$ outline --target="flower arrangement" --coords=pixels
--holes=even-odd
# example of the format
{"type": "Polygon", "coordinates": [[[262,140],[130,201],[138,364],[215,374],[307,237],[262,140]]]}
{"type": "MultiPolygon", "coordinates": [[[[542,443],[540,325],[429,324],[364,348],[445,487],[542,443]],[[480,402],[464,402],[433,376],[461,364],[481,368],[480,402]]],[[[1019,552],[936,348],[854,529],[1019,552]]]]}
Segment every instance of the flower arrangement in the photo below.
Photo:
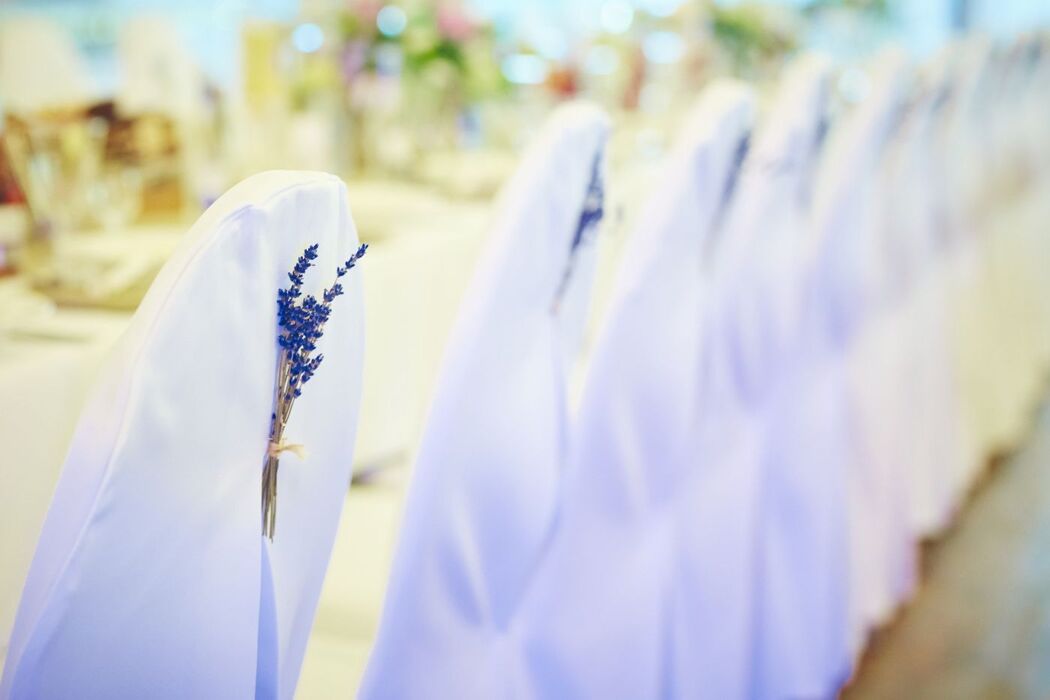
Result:
{"type": "Polygon", "coordinates": [[[330,317],[332,302],[345,291],[338,280],[349,272],[366,253],[368,246],[364,243],[336,272],[336,280],[331,287],[324,290],[320,301],[312,295],[302,295],[304,275],[318,257],[318,244],[313,244],[305,249],[288,275],[291,285],[286,289],[279,289],[277,298],[279,355],[277,364],[274,405],[262,479],[262,534],[272,541],[274,536],[276,516],[277,482],[280,454],[291,451],[301,458],[306,455],[303,446],[284,443],[284,431],[295,401],[301,395],[303,386],[313,377],[324,359],[323,354],[315,354],[317,344],[330,317]]]}
{"type": "Polygon", "coordinates": [[[337,12],[334,23],[338,30],[339,66],[354,168],[363,172],[375,167],[397,171],[410,170],[421,162],[414,155],[435,149],[445,149],[478,136],[477,106],[504,93],[508,86],[500,72],[495,28],[471,14],[460,0],[348,0],[337,12]]]}
{"type": "Polygon", "coordinates": [[[437,83],[436,88],[454,90],[460,99],[480,99],[498,93],[505,86],[493,55],[495,48],[492,27],[473,16],[457,0],[446,0],[437,4],[415,0],[395,0],[387,4],[369,0],[353,0],[338,14],[337,23],[343,46],[342,71],[345,82],[351,86],[360,75],[372,72],[385,73],[392,69],[405,77],[437,83]],[[384,22],[383,12],[389,13],[388,22],[384,22]],[[399,60],[390,61],[395,54],[399,60]]]}

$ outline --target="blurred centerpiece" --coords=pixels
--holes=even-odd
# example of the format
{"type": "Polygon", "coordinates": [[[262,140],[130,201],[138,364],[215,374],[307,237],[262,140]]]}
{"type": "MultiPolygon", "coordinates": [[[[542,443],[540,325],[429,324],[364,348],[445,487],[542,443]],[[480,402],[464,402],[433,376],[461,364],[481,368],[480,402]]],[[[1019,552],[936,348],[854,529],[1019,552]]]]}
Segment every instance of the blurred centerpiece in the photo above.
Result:
{"type": "Polygon", "coordinates": [[[338,10],[333,22],[339,39],[336,54],[347,120],[349,168],[355,175],[374,172],[411,174],[421,154],[460,147],[478,141],[478,124],[471,110],[480,102],[500,94],[504,84],[499,71],[492,27],[470,14],[459,1],[431,2],[416,0],[382,3],[371,0],[352,0],[338,10]]]}
{"type": "MultiPolygon", "coordinates": [[[[330,130],[323,140],[336,161],[328,166],[351,176],[383,174],[417,175],[422,156],[440,150],[450,150],[481,141],[473,108],[486,99],[498,96],[503,87],[491,27],[468,14],[460,2],[427,2],[412,0],[384,3],[367,0],[355,0],[332,9],[327,9],[286,30],[287,59],[259,57],[259,39],[248,66],[279,67],[252,92],[281,93],[280,72],[287,76],[292,121],[302,121],[302,114],[320,114],[330,130]]],[[[270,50],[278,54],[284,48],[271,42],[270,50]]]]}

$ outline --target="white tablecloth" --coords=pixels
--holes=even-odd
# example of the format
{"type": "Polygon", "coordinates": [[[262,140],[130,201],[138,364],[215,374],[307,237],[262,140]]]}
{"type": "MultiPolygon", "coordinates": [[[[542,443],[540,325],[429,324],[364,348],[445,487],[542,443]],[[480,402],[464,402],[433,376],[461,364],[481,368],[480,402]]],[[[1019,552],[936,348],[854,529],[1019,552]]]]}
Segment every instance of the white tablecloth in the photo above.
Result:
{"type": "MultiPolygon", "coordinates": [[[[351,183],[352,206],[362,239],[374,241],[362,266],[367,304],[365,378],[361,420],[355,454],[356,471],[406,461],[418,430],[447,333],[484,238],[488,213],[487,203],[450,203],[417,188],[371,183],[351,183]]],[[[131,314],[67,309],[60,309],[35,331],[63,335],[63,339],[27,335],[0,337],[0,463],[0,511],[4,517],[0,534],[0,660],[4,656],[21,589],[76,420],[104,358],[129,321],[131,314]]],[[[140,253],[173,247],[173,233],[132,231],[124,234],[80,238],[74,245],[98,250],[118,248],[140,253]]],[[[379,495],[396,503],[397,490],[379,490],[379,495]]],[[[373,538],[377,547],[390,548],[385,538],[373,538]]],[[[21,284],[16,280],[3,282],[10,287],[21,284]]],[[[374,556],[386,560],[385,550],[374,556]]],[[[368,607],[377,605],[369,595],[368,607]]]]}

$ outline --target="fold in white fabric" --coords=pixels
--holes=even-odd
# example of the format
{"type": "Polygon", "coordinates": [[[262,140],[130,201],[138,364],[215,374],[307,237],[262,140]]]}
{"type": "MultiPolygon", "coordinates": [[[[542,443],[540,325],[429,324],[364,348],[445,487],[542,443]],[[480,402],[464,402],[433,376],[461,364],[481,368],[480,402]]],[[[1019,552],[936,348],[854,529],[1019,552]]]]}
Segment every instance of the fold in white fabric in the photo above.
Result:
{"type": "Polygon", "coordinates": [[[527,645],[532,697],[644,698],[649,697],[739,697],[740,673],[733,600],[738,592],[720,570],[720,549],[709,549],[724,532],[711,509],[720,496],[702,470],[704,455],[689,451],[689,437],[695,430],[706,285],[703,259],[731,191],[756,108],[750,89],[727,81],[707,88],[689,113],[626,250],[611,309],[594,354],[573,439],[561,510],[551,549],[522,608],[518,628],[527,645]]]}
{"type": "MultiPolygon", "coordinates": [[[[412,538],[405,561],[428,560],[428,566],[402,566],[387,613],[399,626],[381,638],[382,672],[371,675],[368,696],[830,698],[844,685],[871,628],[883,622],[913,589],[917,542],[949,524],[983,457],[1017,443],[1050,354],[1038,261],[1047,254],[1046,239],[1036,240],[1048,205],[1037,201],[1050,144],[1032,119],[1047,102],[1028,93],[1034,80],[1019,52],[984,57],[978,45],[964,58],[955,46],[932,64],[914,95],[907,61],[893,50],[877,57],[867,98],[844,121],[821,159],[831,75],[827,62],[810,55],[788,70],[724,221],[712,194],[721,193],[752,108],[745,89],[722,85],[706,94],[691,117],[626,254],[622,276],[586,385],[578,424],[571,436],[562,499],[545,553],[530,582],[511,553],[501,560],[488,554],[500,536],[512,553],[544,551],[542,538],[505,537],[509,499],[501,496],[485,514],[492,539],[481,540],[477,505],[435,477],[417,482],[411,532],[426,532],[426,518],[437,512],[441,535],[412,538]],[[445,534],[459,511],[458,540],[445,534]],[[505,577],[489,576],[495,562],[504,564],[505,577]],[[969,71],[987,61],[976,82],[969,71]]],[[[469,473],[481,486],[471,499],[498,494],[494,477],[471,462],[469,473]]],[[[548,522],[547,500],[533,496],[532,524],[548,522]]],[[[442,468],[462,479],[461,460],[448,460],[442,468]]],[[[444,456],[473,455],[460,445],[444,456]]],[[[487,432],[482,449],[496,452],[487,432]]]]}
{"type": "Polygon", "coordinates": [[[816,164],[826,129],[831,66],[822,56],[804,55],[788,69],[749,159],[722,248],[714,260],[715,285],[705,400],[705,435],[693,450],[714,470],[731,473],[737,484],[718,501],[723,511],[721,519],[704,520],[698,528],[722,539],[723,552],[737,552],[738,569],[727,573],[727,583],[748,591],[748,605],[729,629],[746,636],[746,655],[736,662],[746,669],[749,685],[731,697],[824,697],[850,669],[844,636],[847,601],[844,468],[849,452],[849,426],[844,423],[844,396],[831,351],[811,335],[813,313],[805,289],[810,197],[816,164]]]}
{"type": "MultiPolygon", "coordinates": [[[[983,255],[975,204],[980,198],[985,177],[981,166],[985,140],[982,135],[982,126],[975,118],[978,102],[983,98],[980,93],[981,77],[988,57],[989,41],[978,35],[952,45],[953,73],[945,87],[938,128],[932,133],[937,158],[951,165],[940,169],[943,192],[942,222],[950,238],[952,257],[945,280],[949,287],[950,304],[946,312],[951,350],[947,363],[956,383],[957,431],[953,439],[960,444],[959,463],[960,471],[952,485],[953,499],[962,499],[983,465],[985,457],[980,428],[971,411],[971,401],[967,393],[971,377],[980,376],[979,367],[965,367],[970,348],[980,348],[988,343],[977,334],[967,337],[967,318],[973,318],[973,311],[987,307],[968,296],[979,287],[983,255]]],[[[886,235],[890,239],[901,234],[887,226],[886,235]]],[[[892,189],[886,196],[895,197],[900,193],[892,189]]],[[[908,406],[901,406],[903,414],[907,416],[908,406]]],[[[980,364],[986,364],[992,358],[986,357],[980,364]]]]}
{"type": "Polygon", "coordinates": [[[959,500],[958,480],[966,460],[966,440],[961,421],[954,364],[952,360],[949,293],[953,246],[944,215],[945,179],[936,144],[941,125],[942,98],[948,88],[947,54],[928,67],[901,133],[904,162],[896,199],[900,204],[897,239],[904,241],[905,265],[913,274],[907,313],[910,317],[905,335],[909,338],[908,354],[911,359],[907,380],[910,385],[909,405],[904,407],[915,427],[917,436],[910,462],[913,468],[909,483],[912,539],[932,536],[946,527],[959,500]]]}
{"type": "MultiPolygon", "coordinates": [[[[1033,241],[1029,232],[1040,230],[1047,210],[1035,202],[1047,200],[1038,187],[1026,187],[1045,166],[1045,133],[1033,134],[1025,114],[1045,122],[1045,104],[1030,111],[1022,107],[1025,94],[1045,97],[1046,93],[1028,82],[1039,74],[1019,50],[1023,44],[987,52],[972,108],[971,132],[982,147],[980,181],[984,186],[969,216],[980,253],[978,280],[958,309],[965,355],[960,358],[970,410],[968,418],[979,445],[988,453],[1003,453],[1015,446],[1025,433],[1031,410],[1040,397],[1048,339],[1045,321],[1045,294],[1038,293],[1047,260],[1044,235],[1042,244],[1033,241]]],[[[1038,67],[1038,42],[1032,46],[1038,67]]]]}
{"type": "Polygon", "coordinates": [[[252,177],[231,190],[201,217],[154,283],[111,359],[78,427],[43,530],[21,600],[0,689],[3,698],[292,698],[349,478],[361,381],[364,312],[358,267],[346,279],[347,294],[337,299],[319,347],[326,359],[296,403],[285,437],[310,448],[306,460],[285,454],[280,468],[276,540],[271,544],[261,538],[261,474],[268,441],[276,361],[276,294],[305,246],[319,243],[317,267],[308,272],[303,291],[317,295],[334,280],[335,269],[356,249],[357,242],[343,182],[325,174],[273,172],[252,177]]]}
{"type": "Polygon", "coordinates": [[[549,535],[566,452],[566,380],[585,321],[595,249],[594,233],[579,225],[601,179],[600,155],[609,129],[607,117],[595,107],[575,103],[558,109],[551,117],[499,199],[492,237],[467,294],[446,353],[416,462],[380,626],[360,693],[363,698],[435,697],[488,698],[512,696],[523,683],[519,652],[511,624],[549,535]]]}
{"type": "Polygon", "coordinates": [[[887,313],[894,260],[887,258],[884,197],[879,174],[885,146],[901,114],[910,76],[905,56],[894,48],[877,54],[870,71],[871,92],[840,125],[829,142],[815,190],[812,225],[807,245],[813,258],[807,284],[817,323],[809,331],[821,337],[829,351],[845,359],[842,375],[852,439],[849,461],[828,468],[846,470],[850,564],[848,573],[850,652],[857,659],[870,627],[885,619],[911,587],[914,574],[914,549],[907,508],[907,492],[901,488],[910,476],[900,468],[909,463],[897,432],[898,398],[899,340],[904,329],[899,316],[887,313]]]}

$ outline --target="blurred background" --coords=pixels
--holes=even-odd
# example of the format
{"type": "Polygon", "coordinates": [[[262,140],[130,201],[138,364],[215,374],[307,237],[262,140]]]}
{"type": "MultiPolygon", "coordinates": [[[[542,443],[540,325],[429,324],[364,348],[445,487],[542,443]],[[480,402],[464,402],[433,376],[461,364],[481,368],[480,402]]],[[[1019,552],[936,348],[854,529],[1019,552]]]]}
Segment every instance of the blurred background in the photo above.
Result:
{"type": "Polygon", "coordinates": [[[518,162],[518,154],[556,103],[579,96],[596,101],[613,114],[615,129],[608,150],[610,201],[595,291],[599,308],[612,283],[615,256],[680,116],[707,82],[721,75],[741,76],[766,96],[788,58],[804,49],[818,49],[835,59],[838,109],[860,102],[869,88],[865,62],[883,45],[898,42],[919,62],[936,55],[957,34],[976,31],[1002,41],[1050,23],[1050,2],[1035,0],[804,0],[773,2],[693,0],[0,0],[0,397],[20,410],[2,413],[0,435],[5,452],[0,505],[6,517],[0,543],[0,640],[6,640],[32,553],[79,411],[102,362],[154,277],[192,221],[232,184],[259,170],[278,168],[325,170],[346,178],[359,236],[372,245],[364,278],[368,307],[365,383],[355,469],[361,487],[351,489],[300,685],[301,697],[347,697],[356,686],[377,622],[412,453],[449,328],[484,238],[494,194],[518,162]]]}
{"type": "Polygon", "coordinates": [[[574,97],[592,98],[611,112],[617,125],[609,153],[619,220],[627,220],[682,111],[702,85],[719,75],[734,75],[768,89],[786,58],[805,47],[828,53],[840,68],[837,97],[845,105],[862,99],[867,87],[863,64],[879,46],[896,41],[922,61],[939,51],[955,32],[977,31],[998,39],[1050,21],[1050,3],[1033,0],[803,0],[767,2],[720,0],[390,0],[153,0],[6,0],[0,11],[0,275],[19,269],[32,288],[61,303],[133,309],[174,238],[227,187],[252,173],[271,168],[314,169],[337,173],[353,183],[355,218],[364,240],[388,239],[396,231],[479,212],[516,163],[516,155],[555,103],[574,97]],[[128,238],[129,227],[155,235],[128,238]]]}
{"type": "MultiPolygon", "coordinates": [[[[902,43],[919,58],[935,52],[954,32],[972,29],[1005,37],[1050,19],[1050,3],[1027,0],[819,0],[784,2],[649,0],[540,0],[524,3],[511,0],[261,0],[162,0],[18,0],[1,3],[0,105],[5,115],[6,171],[0,202],[27,202],[37,227],[114,227],[127,220],[194,215],[231,183],[259,169],[279,167],[323,169],[349,177],[387,176],[459,190],[455,195],[489,195],[513,162],[512,156],[553,103],[571,96],[589,96],[626,119],[636,149],[658,148],[669,119],[712,75],[735,74],[759,82],[774,76],[785,55],[803,46],[828,52],[843,65],[861,61],[888,39],[902,43]],[[44,204],[44,191],[74,189],[61,203],[44,204]],[[54,161],[77,159],[76,173],[54,161]]],[[[847,97],[864,89],[859,76],[843,71],[847,97]]]]}

